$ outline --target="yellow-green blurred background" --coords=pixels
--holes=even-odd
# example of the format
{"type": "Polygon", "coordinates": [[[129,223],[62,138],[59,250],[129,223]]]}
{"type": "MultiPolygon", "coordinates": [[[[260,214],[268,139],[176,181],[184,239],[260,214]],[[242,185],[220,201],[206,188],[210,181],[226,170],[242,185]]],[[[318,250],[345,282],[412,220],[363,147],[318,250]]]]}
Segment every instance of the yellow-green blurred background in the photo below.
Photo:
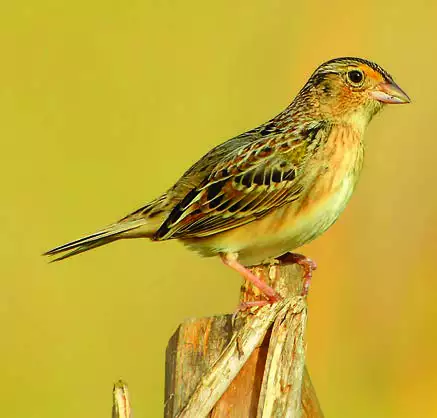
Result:
{"type": "Polygon", "coordinates": [[[368,147],[363,177],[349,207],[334,228],[302,250],[320,263],[309,296],[308,363],[326,417],[437,417],[436,239],[437,211],[436,162],[436,71],[437,5],[431,1],[308,2],[243,0],[214,2],[187,0],[95,1],[21,0],[0,6],[0,92],[1,182],[0,401],[3,418],[102,418],[110,416],[112,382],[121,377],[129,383],[136,417],[160,417],[163,410],[164,352],[168,338],[183,319],[230,312],[235,308],[241,279],[215,259],[202,259],[174,242],[156,244],[141,240],[117,243],[59,264],[47,264],[40,252],[108,224],[163,192],[192,163],[217,143],[267,120],[284,108],[320,62],[337,56],[354,55],[370,58],[385,67],[412,97],[412,105],[390,107],[373,121],[367,133],[368,147]]]}

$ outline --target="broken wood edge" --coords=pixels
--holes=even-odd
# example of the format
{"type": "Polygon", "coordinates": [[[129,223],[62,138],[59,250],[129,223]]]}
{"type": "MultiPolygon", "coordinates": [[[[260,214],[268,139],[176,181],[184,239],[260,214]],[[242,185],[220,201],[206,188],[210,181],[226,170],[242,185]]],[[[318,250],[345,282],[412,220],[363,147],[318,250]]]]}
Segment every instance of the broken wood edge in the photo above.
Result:
{"type": "Polygon", "coordinates": [[[114,384],[113,389],[112,418],[131,418],[131,409],[128,389],[127,385],[124,381],[120,379],[114,384]]]}
{"type": "Polygon", "coordinates": [[[293,301],[289,300],[282,300],[280,302],[260,308],[257,313],[247,320],[245,324],[233,335],[231,340],[212,367],[206,373],[194,391],[185,407],[176,416],[180,418],[203,417],[209,413],[231,383],[254,350],[264,337],[271,325],[280,313],[283,317],[293,301]]]}
{"type": "Polygon", "coordinates": [[[306,304],[303,297],[295,297],[283,317],[279,314],[273,325],[258,405],[257,417],[289,417],[296,418],[300,416],[302,410],[301,399],[303,375],[305,364],[305,353],[304,336],[307,314],[306,304]]]}
{"type": "Polygon", "coordinates": [[[308,371],[305,365],[302,386],[301,403],[302,401],[302,418],[324,418],[324,416],[308,371]]]}

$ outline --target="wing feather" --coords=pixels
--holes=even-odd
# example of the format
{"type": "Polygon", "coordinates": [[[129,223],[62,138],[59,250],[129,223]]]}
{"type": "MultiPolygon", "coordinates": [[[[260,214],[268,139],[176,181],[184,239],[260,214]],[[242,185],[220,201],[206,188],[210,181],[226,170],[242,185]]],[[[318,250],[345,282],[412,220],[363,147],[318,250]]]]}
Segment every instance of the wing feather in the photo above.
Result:
{"type": "Polygon", "coordinates": [[[271,211],[299,198],[303,188],[303,179],[302,172],[308,158],[317,146],[324,126],[319,126],[305,135],[301,133],[293,138],[286,135],[278,136],[248,143],[238,148],[218,162],[213,160],[214,166],[209,169],[210,173],[202,182],[188,192],[182,200],[175,207],[154,236],[155,241],[173,238],[186,238],[203,237],[215,234],[240,226],[264,216],[271,211]]]}

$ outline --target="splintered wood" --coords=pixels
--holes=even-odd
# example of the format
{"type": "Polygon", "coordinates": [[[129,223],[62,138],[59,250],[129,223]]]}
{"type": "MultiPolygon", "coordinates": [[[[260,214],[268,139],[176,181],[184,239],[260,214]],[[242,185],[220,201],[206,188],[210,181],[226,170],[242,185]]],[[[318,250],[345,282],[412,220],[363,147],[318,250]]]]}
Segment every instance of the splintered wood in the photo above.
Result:
{"type": "MultiPolygon", "coordinates": [[[[305,346],[304,335],[307,317],[306,298],[301,296],[303,279],[301,268],[296,265],[255,266],[252,271],[264,280],[285,298],[279,302],[239,313],[234,317],[230,315],[188,320],[180,326],[170,340],[167,348],[166,361],[165,418],[199,418],[203,417],[224,418],[286,417],[295,418],[323,418],[322,413],[305,365],[305,346]]],[[[263,300],[258,290],[246,282],[242,287],[241,301],[263,300]]]]}
{"type": "Polygon", "coordinates": [[[113,399],[112,414],[112,418],[131,418],[131,409],[130,405],[129,394],[127,385],[124,381],[120,380],[114,384],[113,389],[113,399]]]}

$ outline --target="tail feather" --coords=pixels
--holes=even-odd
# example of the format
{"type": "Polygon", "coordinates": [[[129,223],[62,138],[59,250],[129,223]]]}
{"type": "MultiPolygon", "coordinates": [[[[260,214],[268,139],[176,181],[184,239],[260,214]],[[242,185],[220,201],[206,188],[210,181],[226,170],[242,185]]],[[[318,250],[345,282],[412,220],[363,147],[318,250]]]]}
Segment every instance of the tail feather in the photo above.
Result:
{"type": "Polygon", "coordinates": [[[146,220],[142,219],[132,220],[133,221],[122,222],[111,225],[106,228],[84,237],[56,247],[44,253],[45,256],[54,256],[59,255],[59,256],[51,260],[51,262],[58,261],[98,247],[123,238],[126,232],[139,228],[145,224],[146,220]]]}
{"type": "MultiPolygon", "coordinates": [[[[78,246],[70,250],[63,250],[59,252],[52,254],[62,254],[57,257],[50,260],[50,263],[60,261],[70,257],[81,253],[115,241],[119,239],[119,237],[110,237],[108,238],[104,238],[94,242],[82,245],[78,245],[78,246]]],[[[46,253],[42,255],[51,255],[46,253]]]]}

